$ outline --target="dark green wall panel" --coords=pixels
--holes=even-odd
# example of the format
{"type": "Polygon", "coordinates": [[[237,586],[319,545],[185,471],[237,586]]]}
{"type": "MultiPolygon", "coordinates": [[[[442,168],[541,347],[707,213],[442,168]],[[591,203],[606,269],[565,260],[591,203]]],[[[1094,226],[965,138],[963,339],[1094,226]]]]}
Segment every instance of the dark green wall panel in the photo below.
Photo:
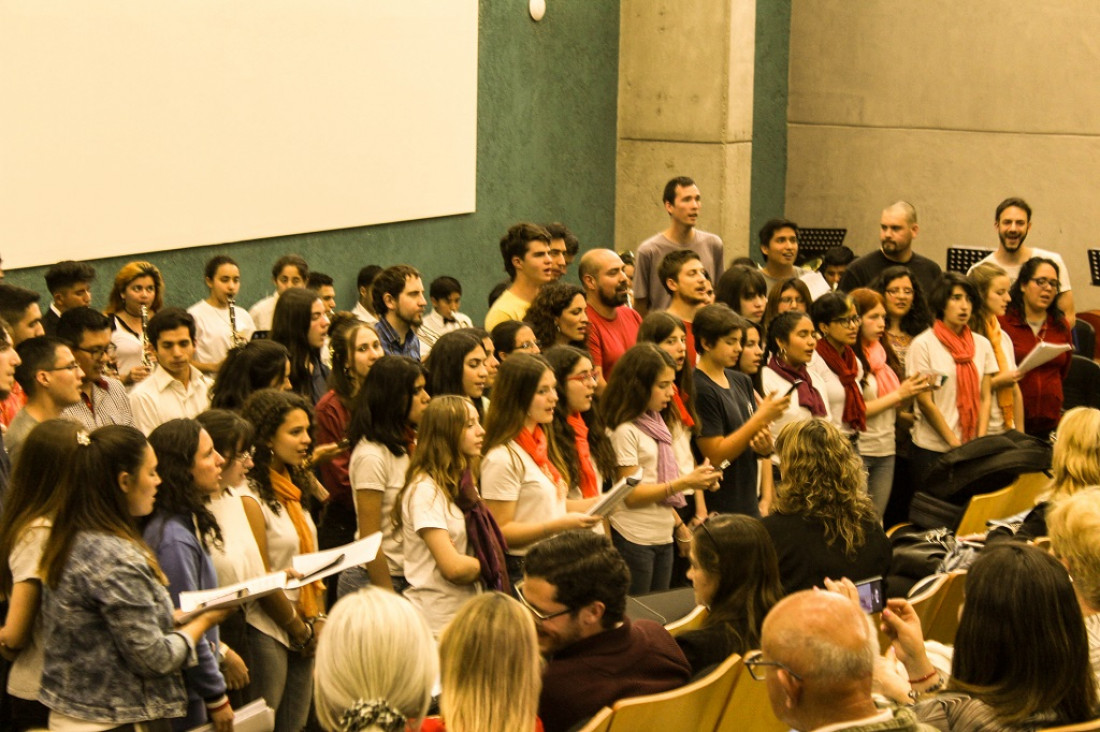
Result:
{"type": "Polygon", "coordinates": [[[758,261],[762,261],[756,233],[768,219],[783,216],[785,207],[785,182],[787,162],[787,125],[788,83],[791,0],[757,0],[754,88],[754,107],[750,217],[750,252],[758,261]]]}

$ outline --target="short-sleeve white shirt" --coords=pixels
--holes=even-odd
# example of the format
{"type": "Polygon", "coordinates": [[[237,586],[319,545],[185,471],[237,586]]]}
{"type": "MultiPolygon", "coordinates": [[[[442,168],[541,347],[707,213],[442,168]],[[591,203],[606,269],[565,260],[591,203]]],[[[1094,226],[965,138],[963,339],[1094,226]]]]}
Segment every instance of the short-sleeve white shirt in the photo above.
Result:
{"type": "MultiPolygon", "coordinates": [[[[663,545],[671,542],[675,519],[672,509],[660,503],[634,508],[624,507],[612,513],[609,519],[613,528],[631,543],[649,546],[663,545]]],[[[658,446],[656,441],[644,433],[632,423],[624,423],[614,429],[611,439],[616,458],[616,463],[619,467],[638,466],[643,470],[642,483],[651,485],[658,483],[658,446]]]]}
{"type": "MultiPolygon", "coordinates": [[[[514,440],[504,445],[499,445],[491,449],[482,459],[480,483],[481,494],[484,499],[515,502],[514,520],[521,523],[542,523],[561,517],[567,512],[565,495],[538,466],[535,462],[514,440]]],[[[508,554],[522,556],[527,553],[528,547],[516,548],[509,547],[508,554]]]]}
{"type": "Polygon", "coordinates": [[[404,571],[403,548],[400,538],[395,531],[391,518],[398,495],[405,484],[405,478],[409,463],[409,455],[396,456],[382,444],[361,439],[354,449],[349,462],[349,482],[354,491],[368,490],[382,492],[381,511],[381,528],[383,535],[382,550],[386,557],[389,571],[392,576],[401,576],[404,571]]]}
{"type": "MultiPolygon", "coordinates": [[[[229,310],[215,308],[204,299],[189,307],[188,311],[196,320],[196,343],[195,360],[204,363],[219,363],[224,360],[232,344],[232,331],[229,318],[229,310]]],[[[244,339],[249,339],[256,329],[248,312],[236,305],[234,310],[238,332],[244,339]]]]}

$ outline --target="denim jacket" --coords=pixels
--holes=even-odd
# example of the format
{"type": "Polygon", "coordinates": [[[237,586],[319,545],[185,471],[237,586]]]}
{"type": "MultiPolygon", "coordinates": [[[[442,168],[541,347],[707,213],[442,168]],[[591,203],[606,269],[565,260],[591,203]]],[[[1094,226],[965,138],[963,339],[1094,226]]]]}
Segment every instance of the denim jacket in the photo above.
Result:
{"type": "Polygon", "coordinates": [[[171,598],[145,557],[133,543],[113,535],[89,531],[78,533],[57,586],[44,585],[42,610],[44,623],[45,659],[39,700],[51,709],[79,719],[123,724],[185,716],[187,699],[180,669],[197,661],[192,639],[174,629],[171,598]]]}

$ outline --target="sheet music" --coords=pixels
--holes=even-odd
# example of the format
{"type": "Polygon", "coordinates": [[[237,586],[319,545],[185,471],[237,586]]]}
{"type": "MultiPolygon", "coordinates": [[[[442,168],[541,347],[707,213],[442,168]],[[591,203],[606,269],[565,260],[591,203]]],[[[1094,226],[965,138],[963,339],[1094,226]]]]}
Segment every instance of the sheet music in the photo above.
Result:
{"type": "Polygon", "coordinates": [[[1072,346],[1068,344],[1055,344],[1043,342],[1039,342],[1025,357],[1018,366],[1019,373],[1025,373],[1052,360],[1062,354],[1072,349],[1072,346]]]}
{"type": "Polygon", "coordinates": [[[296,556],[292,558],[292,568],[304,576],[303,580],[289,580],[285,586],[289,589],[294,589],[352,567],[368,563],[376,557],[381,547],[382,537],[381,532],[375,532],[367,537],[333,549],[296,556]]]}
{"type": "Polygon", "coordinates": [[[181,592],[179,596],[180,609],[186,614],[177,621],[184,624],[205,610],[216,608],[231,607],[266,595],[285,588],[287,584],[287,572],[277,572],[237,583],[208,590],[181,592]]]}
{"type": "Polygon", "coordinates": [[[586,515],[606,517],[611,514],[633,490],[635,486],[641,482],[643,472],[640,467],[635,473],[615,483],[609,491],[601,495],[596,502],[586,511],[586,515]]]}

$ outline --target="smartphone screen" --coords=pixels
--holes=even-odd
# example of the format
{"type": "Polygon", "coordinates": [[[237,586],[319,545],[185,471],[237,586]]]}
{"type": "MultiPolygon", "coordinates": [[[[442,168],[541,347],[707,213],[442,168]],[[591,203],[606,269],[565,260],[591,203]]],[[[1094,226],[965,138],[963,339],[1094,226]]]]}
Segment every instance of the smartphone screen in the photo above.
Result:
{"type": "Polygon", "coordinates": [[[869,614],[881,612],[885,604],[884,589],[884,580],[880,577],[874,577],[856,584],[860,605],[864,612],[869,614]]]}

